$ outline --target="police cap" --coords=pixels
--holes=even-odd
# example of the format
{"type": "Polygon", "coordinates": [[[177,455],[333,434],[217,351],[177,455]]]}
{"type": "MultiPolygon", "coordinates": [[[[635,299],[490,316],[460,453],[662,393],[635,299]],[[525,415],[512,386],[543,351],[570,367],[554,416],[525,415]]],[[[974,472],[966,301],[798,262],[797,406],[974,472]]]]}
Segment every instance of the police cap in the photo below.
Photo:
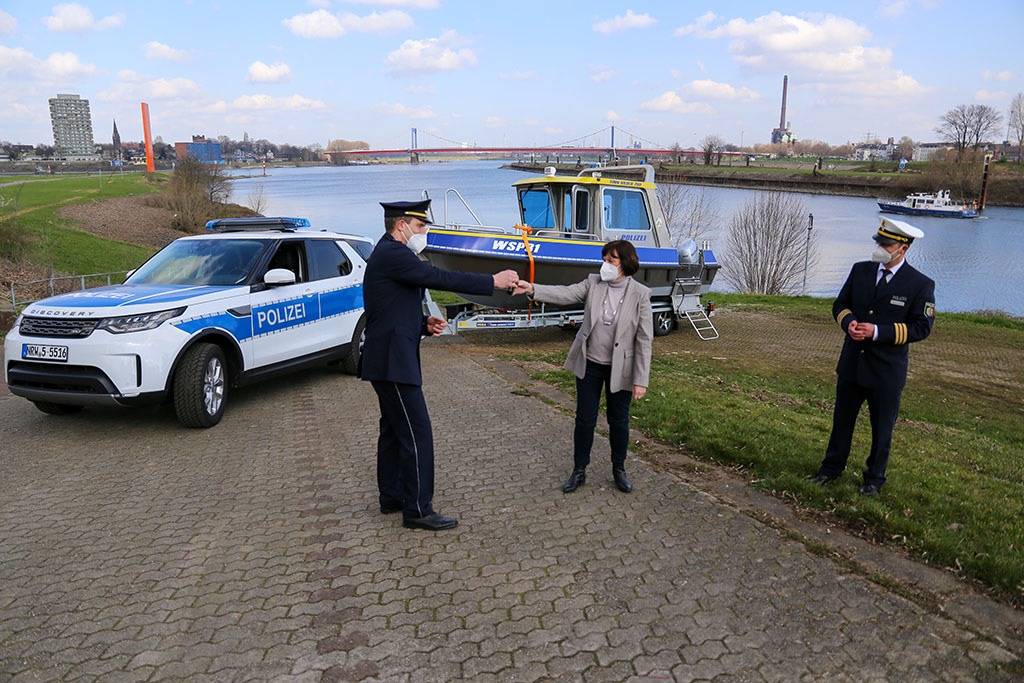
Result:
{"type": "Polygon", "coordinates": [[[923,231],[902,221],[893,220],[888,218],[882,218],[881,225],[873,238],[877,242],[884,245],[898,244],[903,244],[910,245],[915,238],[923,237],[923,231]]]}
{"type": "Polygon", "coordinates": [[[416,218],[428,224],[433,224],[428,213],[431,201],[429,198],[425,200],[417,201],[393,202],[389,203],[382,202],[380,203],[384,210],[384,214],[385,218],[398,218],[406,216],[416,218]]]}

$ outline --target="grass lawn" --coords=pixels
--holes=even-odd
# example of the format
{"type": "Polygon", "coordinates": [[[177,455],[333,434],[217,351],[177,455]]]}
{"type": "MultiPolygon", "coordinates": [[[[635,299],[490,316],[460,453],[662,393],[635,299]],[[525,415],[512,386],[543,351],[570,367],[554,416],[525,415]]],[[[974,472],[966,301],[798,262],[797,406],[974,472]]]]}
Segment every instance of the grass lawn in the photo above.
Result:
{"type": "MultiPolygon", "coordinates": [[[[632,408],[632,423],[651,438],[685,450],[702,461],[741,470],[752,484],[804,508],[825,512],[859,533],[883,543],[901,546],[919,557],[979,583],[1013,604],[1024,604],[1024,320],[942,313],[930,338],[911,347],[910,374],[894,436],[888,482],[881,495],[868,499],[856,493],[871,438],[866,406],[861,413],[848,470],[842,479],[824,488],[805,480],[817,470],[830,432],[835,383],[834,369],[842,339],[830,317],[831,301],[801,297],[761,297],[715,293],[721,339],[703,343],[687,328],[656,340],[649,393],[632,408]],[[734,326],[730,311],[749,321],[734,326]]],[[[526,353],[509,350],[505,357],[520,361],[547,360],[553,367],[534,376],[573,393],[575,379],[561,367],[570,339],[526,353]]]]}

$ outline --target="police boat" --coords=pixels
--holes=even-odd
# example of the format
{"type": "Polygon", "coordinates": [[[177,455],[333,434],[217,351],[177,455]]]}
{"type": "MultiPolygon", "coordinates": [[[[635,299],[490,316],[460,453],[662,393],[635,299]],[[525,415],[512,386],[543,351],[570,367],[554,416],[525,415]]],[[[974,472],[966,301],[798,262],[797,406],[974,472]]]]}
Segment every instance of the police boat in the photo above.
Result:
{"type": "MultiPolygon", "coordinates": [[[[518,201],[520,224],[508,227],[485,226],[455,188],[445,191],[444,222],[430,227],[423,256],[434,265],[445,269],[491,273],[514,268],[524,279],[541,284],[562,285],[578,283],[600,268],[603,244],[620,238],[635,244],[641,270],[633,276],[652,290],[652,301],[679,301],[683,291],[688,291],[690,303],[709,288],[720,266],[709,248],[698,249],[694,240],[686,239],[675,246],[657,196],[652,165],[586,168],[573,175],[557,174],[555,167],[546,167],[543,174],[513,182],[518,201]],[[448,222],[448,200],[453,197],[462,204],[477,223],[448,222]]],[[[492,295],[458,294],[477,305],[498,309],[521,309],[529,306],[528,297],[496,290],[492,295]]]]}

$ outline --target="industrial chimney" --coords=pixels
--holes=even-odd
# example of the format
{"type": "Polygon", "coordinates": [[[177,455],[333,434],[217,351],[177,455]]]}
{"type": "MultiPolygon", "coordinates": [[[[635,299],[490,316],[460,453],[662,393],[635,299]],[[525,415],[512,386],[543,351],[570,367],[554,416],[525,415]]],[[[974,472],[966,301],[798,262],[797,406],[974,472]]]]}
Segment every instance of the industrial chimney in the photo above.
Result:
{"type": "Polygon", "coordinates": [[[786,127],[786,109],[787,103],[788,81],[788,75],[784,75],[782,94],[782,101],[779,128],[784,130],[786,127]]]}

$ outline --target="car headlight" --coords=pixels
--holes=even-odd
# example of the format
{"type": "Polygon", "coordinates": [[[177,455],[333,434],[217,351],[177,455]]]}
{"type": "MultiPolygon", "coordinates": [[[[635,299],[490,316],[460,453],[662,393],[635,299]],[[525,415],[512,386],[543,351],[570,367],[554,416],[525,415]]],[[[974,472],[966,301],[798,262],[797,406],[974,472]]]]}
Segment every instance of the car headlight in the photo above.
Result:
{"type": "Polygon", "coordinates": [[[144,331],[154,329],[167,320],[180,316],[186,310],[185,306],[174,309],[150,313],[117,317],[105,318],[99,322],[96,329],[101,329],[116,334],[144,331]]]}

